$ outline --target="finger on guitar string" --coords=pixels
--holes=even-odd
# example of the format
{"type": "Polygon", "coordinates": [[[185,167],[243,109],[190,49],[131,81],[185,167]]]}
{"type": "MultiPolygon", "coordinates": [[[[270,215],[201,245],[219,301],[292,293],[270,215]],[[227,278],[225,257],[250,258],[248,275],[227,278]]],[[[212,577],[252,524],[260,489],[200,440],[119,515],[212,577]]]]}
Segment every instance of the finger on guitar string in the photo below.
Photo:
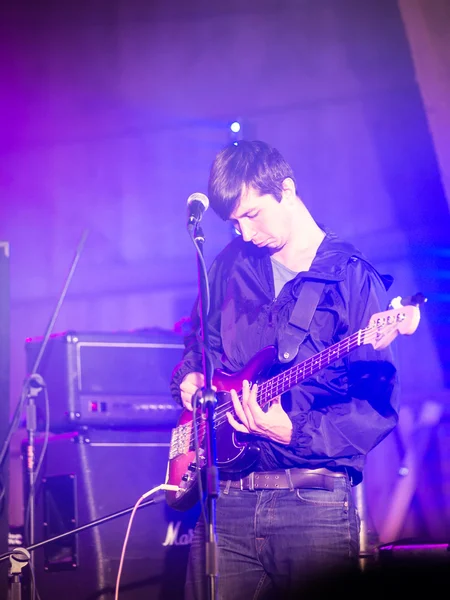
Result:
{"type": "Polygon", "coordinates": [[[237,423],[241,423],[248,431],[249,425],[246,415],[244,411],[242,402],[248,390],[248,382],[243,381],[243,385],[242,396],[242,401],[240,399],[235,389],[230,390],[230,394],[234,410],[235,415],[230,414],[230,417],[227,415],[229,421],[233,426],[233,422],[237,423]],[[231,416],[232,422],[230,422],[230,418],[231,416]],[[245,386],[247,382],[247,387],[245,386]]]}
{"type": "Polygon", "coordinates": [[[268,407],[273,406],[271,405],[277,404],[281,405],[281,395],[279,395],[271,399],[268,403],[268,407]]]}
{"type": "Polygon", "coordinates": [[[237,431],[244,433],[250,433],[247,427],[241,423],[236,420],[232,413],[228,411],[226,414],[226,416],[230,425],[237,431]]]}
{"type": "Polygon", "coordinates": [[[243,381],[242,398],[242,405],[246,419],[246,423],[249,430],[255,432],[259,430],[257,423],[262,411],[257,402],[257,395],[258,387],[257,383],[251,384],[246,380],[243,381]]]}

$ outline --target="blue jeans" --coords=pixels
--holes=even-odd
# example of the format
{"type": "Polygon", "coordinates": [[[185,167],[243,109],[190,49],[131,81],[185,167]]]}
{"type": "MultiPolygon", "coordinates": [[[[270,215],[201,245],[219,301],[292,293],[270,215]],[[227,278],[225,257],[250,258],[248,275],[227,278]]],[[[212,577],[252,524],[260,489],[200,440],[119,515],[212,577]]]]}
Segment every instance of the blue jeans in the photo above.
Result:
{"type": "MultiPolygon", "coordinates": [[[[354,503],[350,482],[345,478],[334,478],[334,491],[315,489],[273,490],[256,491],[233,489],[227,490],[224,482],[220,482],[220,495],[216,502],[216,528],[218,547],[218,600],[261,600],[267,598],[288,597],[298,591],[301,585],[306,585],[321,577],[327,572],[346,571],[358,568],[359,547],[359,520],[354,503]]],[[[203,600],[208,599],[205,569],[204,522],[200,514],[195,530],[189,557],[185,588],[185,600],[203,600]]]]}

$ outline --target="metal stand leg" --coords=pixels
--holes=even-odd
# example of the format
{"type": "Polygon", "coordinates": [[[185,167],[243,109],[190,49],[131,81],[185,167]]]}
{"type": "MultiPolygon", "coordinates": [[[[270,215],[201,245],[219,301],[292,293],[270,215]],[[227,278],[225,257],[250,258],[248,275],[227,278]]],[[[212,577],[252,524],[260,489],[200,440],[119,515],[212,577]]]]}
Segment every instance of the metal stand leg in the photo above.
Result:
{"type": "Polygon", "coordinates": [[[369,536],[368,517],[366,504],[364,483],[362,481],[354,488],[355,500],[356,505],[360,519],[360,536],[359,534],[360,546],[359,559],[360,567],[362,571],[366,570],[367,566],[372,562],[374,554],[370,542],[369,536]]]}

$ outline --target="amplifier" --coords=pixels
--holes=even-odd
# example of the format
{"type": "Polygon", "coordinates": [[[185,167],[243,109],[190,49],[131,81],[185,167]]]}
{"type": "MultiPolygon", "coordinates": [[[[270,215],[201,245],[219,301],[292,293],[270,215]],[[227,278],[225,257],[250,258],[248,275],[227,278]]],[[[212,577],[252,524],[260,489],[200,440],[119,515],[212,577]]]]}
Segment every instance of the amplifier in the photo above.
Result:
{"type": "MultiPolygon", "coordinates": [[[[184,348],[182,335],[158,328],[132,331],[106,332],[84,332],[68,331],[51,335],[38,370],[46,382],[50,408],[50,430],[56,432],[75,430],[84,426],[113,428],[134,427],[173,427],[177,422],[181,409],[173,400],[170,394],[170,381],[172,370],[181,358],[184,348]]],[[[27,338],[25,345],[27,372],[31,373],[42,344],[42,338],[27,338]]],[[[44,395],[41,391],[37,400],[38,430],[45,429],[44,395]]]]}

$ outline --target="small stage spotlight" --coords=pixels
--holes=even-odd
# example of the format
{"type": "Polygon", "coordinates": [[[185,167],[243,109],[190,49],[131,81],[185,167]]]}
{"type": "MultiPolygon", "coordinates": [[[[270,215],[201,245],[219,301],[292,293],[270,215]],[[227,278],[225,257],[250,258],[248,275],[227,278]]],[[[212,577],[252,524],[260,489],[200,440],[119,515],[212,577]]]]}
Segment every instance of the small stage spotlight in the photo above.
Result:
{"type": "Polygon", "coordinates": [[[235,120],[229,124],[229,130],[230,140],[234,142],[235,146],[236,145],[238,141],[243,139],[243,126],[241,120],[235,120]]]}

